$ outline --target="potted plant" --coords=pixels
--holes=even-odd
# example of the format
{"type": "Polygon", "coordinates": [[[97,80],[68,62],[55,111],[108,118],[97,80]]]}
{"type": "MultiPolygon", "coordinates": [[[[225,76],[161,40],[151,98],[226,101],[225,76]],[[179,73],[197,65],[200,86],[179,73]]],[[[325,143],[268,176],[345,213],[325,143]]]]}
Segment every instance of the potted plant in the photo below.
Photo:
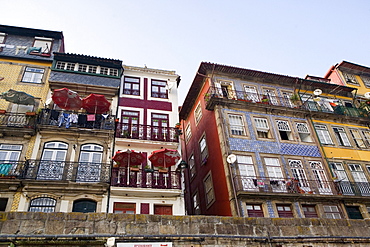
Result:
{"type": "Polygon", "coordinates": [[[296,104],[300,102],[300,98],[298,94],[293,94],[292,96],[291,94],[290,101],[294,104],[296,104]]]}
{"type": "Polygon", "coordinates": [[[168,172],[168,168],[163,167],[159,167],[158,170],[160,173],[167,173],[168,172]]]}
{"type": "Polygon", "coordinates": [[[269,98],[268,100],[267,96],[263,96],[261,100],[262,103],[265,104],[269,104],[269,98]]]}
{"type": "Polygon", "coordinates": [[[175,128],[178,129],[182,126],[181,125],[180,123],[176,123],[175,128]]]}
{"type": "Polygon", "coordinates": [[[154,168],[153,170],[149,165],[146,165],[144,169],[145,172],[153,173],[154,172],[154,168]]]}
{"type": "Polygon", "coordinates": [[[139,165],[132,165],[134,166],[130,166],[130,171],[138,172],[140,170],[138,166],[139,165]]]}
{"type": "Polygon", "coordinates": [[[27,117],[28,116],[35,116],[36,114],[36,112],[31,112],[29,111],[25,113],[27,117]]]}
{"type": "Polygon", "coordinates": [[[0,110],[0,114],[5,114],[6,112],[6,110],[0,110]]]}

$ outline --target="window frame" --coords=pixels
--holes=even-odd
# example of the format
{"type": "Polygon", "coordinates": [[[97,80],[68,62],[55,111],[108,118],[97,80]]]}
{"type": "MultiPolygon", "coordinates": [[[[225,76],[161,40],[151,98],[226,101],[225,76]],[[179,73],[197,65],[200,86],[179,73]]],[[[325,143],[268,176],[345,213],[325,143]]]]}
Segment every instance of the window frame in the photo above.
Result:
{"type": "Polygon", "coordinates": [[[192,136],[191,127],[190,123],[189,122],[185,128],[185,141],[188,142],[192,136]]]}
{"type": "MultiPolygon", "coordinates": [[[[5,44],[7,36],[7,33],[4,33],[0,32],[0,44],[5,44]]],[[[1,45],[0,48],[0,52],[3,51],[3,47],[1,45]]]]}
{"type": "Polygon", "coordinates": [[[291,204],[281,203],[275,205],[277,213],[280,218],[294,218],[293,208],[291,204]],[[282,206],[283,210],[279,210],[282,206]],[[291,210],[287,210],[288,207],[291,210]]]}
{"type": "Polygon", "coordinates": [[[271,134],[271,130],[270,128],[268,119],[263,117],[253,117],[253,122],[256,132],[256,138],[259,139],[270,139],[272,138],[271,134]],[[261,126],[264,125],[266,126],[261,126]]]}
{"type": "Polygon", "coordinates": [[[195,215],[199,215],[201,213],[200,210],[200,200],[198,191],[196,191],[193,195],[192,197],[192,201],[193,211],[195,215]]]}
{"type": "Polygon", "coordinates": [[[349,139],[346,130],[345,132],[345,128],[336,126],[332,126],[332,129],[336,138],[337,142],[339,146],[348,147],[352,147],[352,145],[349,139]]]}
{"type": "Polygon", "coordinates": [[[215,199],[214,186],[213,182],[212,173],[210,172],[204,177],[203,181],[205,200],[207,208],[211,206],[216,200],[215,199]]]}
{"type": "Polygon", "coordinates": [[[199,145],[200,157],[200,161],[201,165],[203,165],[207,162],[208,154],[208,147],[206,139],[206,135],[204,133],[201,138],[200,138],[198,143],[199,145]]]}
{"type": "Polygon", "coordinates": [[[25,66],[21,80],[21,82],[25,83],[42,84],[44,83],[44,76],[46,72],[46,70],[47,69],[38,67],[30,66],[25,66]]]}
{"type": "Polygon", "coordinates": [[[51,212],[55,212],[57,201],[56,199],[49,196],[39,196],[41,197],[37,197],[30,200],[29,209],[28,207],[28,212],[42,212],[46,213],[51,212]],[[48,201],[43,201],[39,204],[33,205],[32,204],[37,201],[41,201],[43,199],[47,200],[48,201]],[[53,203],[53,205],[48,205],[48,203],[53,203]],[[30,210],[34,208],[36,210],[30,210]],[[41,209],[42,210],[37,210],[37,209],[41,209]],[[45,211],[46,210],[48,211],[45,211]]]}
{"type": "Polygon", "coordinates": [[[343,217],[342,213],[338,205],[323,205],[323,214],[324,218],[333,219],[342,219],[343,217]],[[329,216],[335,216],[333,217],[327,217],[329,216]],[[334,212],[333,209],[336,209],[334,212]],[[338,215],[339,217],[339,218],[337,217],[338,215]]]}
{"type": "Polygon", "coordinates": [[[188,160],[189,170],[191,180],[194,176],[195,178],[196,172],[197,174],[195,163],[195,159],[194,154],[191,154],[188,160]]]}
{"type": "Polygon", "coordinates": [[[123,85],[122,94],[127,95],[140,96],[140,79],[142,78],[138,77],[128,76],[124,76],[123,81],[123,85]],[[137,82],[135,81],[127,81],[130,80],[137,80],[137,82]],[[127,87],[126,89],[126,86],[129,86],[129,88],[127,87]],[[137,89],[134,88],[137,87],[137,89]]]}
{"type": "Polygon", "coordinates": [[[316,207],[316,205],[306,204],[302,204],[301,206],[303,214],[304,214],[305,218],[319,218],[316,207]],[[309,212],[309,208],[310,209],[314,209],[314,212],[309,212]],[[308,210],[304,210],[307,209],[308,209],[308,210]]]}
{"type": "Polygon", "coordinates": [[[313,142],[311,134],[311,131],[308,124],[304,122],[295,122],[295,127],[299,136],[301,142],[313,142]],[[297,126],[300,125],[301,125],[301,127],[297,126]],[[303,130],[306,129],[307,131],[303,130]]]}
{"type": "Polygon", "coordinates": [[[315,124],[314,126],[319,140],[321,144],[328,145],[334,145],[334,144],[327,126],[325,125],[319,124],[315,124]],[[325,139],[323,139],[319,136],[321,136],[325,139]],[[318,129],[319,128],[321,129],[318,129]],[[328,142],[329,141],[331,142],[328,142]]]}
{"type": "Polygon", "coordinates": [[[227,113],[229,125],[230,135],[237,136],[247,136],[245,125],[245,120],[243,115],[239,114],[231,113],[227,113]],[[238,120],[239,122],[238,124],[237,121],[232,121],[232,119],[238,120]],[[241,133],[236,133],[239,132],[241,133]]]}
{"type": "Polygon", "coordinates": [[[42,47],[41,48],[40,52],[32,50],[29,54],[32,55],[51,56],[50,55],[52,51],[52,47],[54,42],[54,39],[45,37],[39,37],[35,36],[34,39],[32,47],[34,48],[38,47],[42,47]],[[40,46],[40,45],[37,44],[41,42],[45,42],[45,45],[40,46]],[[45,52],[47,48],[48,50],[49,51],[45,52]],[[46,45],[46,48],[45,46],[46,45]]]}
{"type": "Polygon", "coordinates": [[[164,99],[168,99],[168,94],[167,83],[165,80],[151,79],[151,97],[154,98],[164,99]],[[154,84],[157,83],[162,83],[162,85],[158,84],[154,84]],[[155,87],[158,91],[154,91],[155,87]],[[163,88],[164,90],[166,92],[163,92],[163,88]]]}
{"type": "Polygon", "coordinates": [[[202,118],[203,115],[202,112],[201,102],[199,102],[194,111],[194,113],[195,123],[198,124],[202,118]]]}
{"type": "Polygon", "coordinates": [[[264,212],[262,203],[246,203],[246,207],[247,217],[264,217],[264,212]],[[258,207],[261,209],[256,209],[256,207],[258,207]]]}
{"type": "Polygon", "coordinates": [[[136,203],[128,202],[114,202],[113,205],[113,213],[120,214],[136,214],[136,203]],[[122,208],[118,207],[118,205],[127,206],[122,208]],[[118,213],[118,209],[121,209],[123,210],[119,210],[119,212],[118,213]],[[133,213],[130,213],[131,211],[133,213]],[[128,211],[129,213],[127,213],[128,211]]]}
{"type": "Polygon", "coordinates": [[[355,144],[357,148],[364,149],[368,148],[367,147],[365,143],[365,141],[359,129],[351,129],[353,128],[349,129],[349,131],[355,144]],[[361,144],[362,142],[362,146],[361,144]]]}
{"type": "Polygon", "coordinates": [[[281,141],[292,141],[294,140],[293,136],[292,129],[290,126],[289,121],[287,120],[276,119],[275,121],[276,125],[279,135],[281,141]],[[286,138],[288,139],[285,139],[286,138]]]}

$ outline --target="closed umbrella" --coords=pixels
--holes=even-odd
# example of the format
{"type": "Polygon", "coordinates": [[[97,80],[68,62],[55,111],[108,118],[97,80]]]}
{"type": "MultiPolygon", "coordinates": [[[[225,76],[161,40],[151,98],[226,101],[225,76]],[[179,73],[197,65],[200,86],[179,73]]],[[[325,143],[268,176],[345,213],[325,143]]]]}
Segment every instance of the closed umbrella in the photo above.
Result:
{"type": "Polygon", "coordinates": [[[110,102],[106,99],[104,95],[98,94],[91,94],[82,100],[83,101],[83,105],[82,106],[88,113],[101,114],[106,113],[110,108],[110,102]]]}
{"type": "Polygon", "coordinates": [[[77,110],[81,109],[82,105],[82,101],[78,93],[67,88],[64,88],[60,89],[55,89],[52,96],[52,99],[56,105],[57,105],[61,108],[67,110],[77,110]]]}

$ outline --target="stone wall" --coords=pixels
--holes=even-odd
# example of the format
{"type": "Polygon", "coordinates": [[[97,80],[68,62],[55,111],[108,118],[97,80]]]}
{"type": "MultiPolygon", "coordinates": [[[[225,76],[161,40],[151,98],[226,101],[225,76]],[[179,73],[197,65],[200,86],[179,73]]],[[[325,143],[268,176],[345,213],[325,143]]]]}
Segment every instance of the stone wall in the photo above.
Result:
{"type": "Polygon", "coordinates": [[[112,214],[98,213],[46,213],[11,212],[0,214],[0,242],[11,242],[18,246],[103,246],[108,237],[115,237],[117,242],[172,242],[174,246],[198,247],[211,246],[250,246],[277,247],[298,246],[302,247],[317,246],[370,246],[370,220],[324,219],[268,218],[248,218],[201,216],[171,216],[149,215],[112,214]]]}

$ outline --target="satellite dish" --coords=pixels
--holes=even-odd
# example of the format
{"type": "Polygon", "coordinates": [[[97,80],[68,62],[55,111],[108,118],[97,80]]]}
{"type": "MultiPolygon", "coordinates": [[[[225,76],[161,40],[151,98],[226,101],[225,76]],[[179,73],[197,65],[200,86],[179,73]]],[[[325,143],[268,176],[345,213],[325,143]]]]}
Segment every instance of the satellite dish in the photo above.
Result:
{"type": "Polygon", "coordinates": [[[235,156],[237,155],[231,154],[227,157],[227,162],[231,164],[233,164],[236,160],[237,157],[235,156]]]}
{"type": "Polygon", "coordinates": [[[364,95],[364,96],[366,99],[370,99],[370,92],[366,92],[364,95]]]}
{"type": "Polygon", "coordinates": [[[320,89],[315,89],[313,93],[313,94],[317,96],[322,94],[322,90],[320,89]]]}

